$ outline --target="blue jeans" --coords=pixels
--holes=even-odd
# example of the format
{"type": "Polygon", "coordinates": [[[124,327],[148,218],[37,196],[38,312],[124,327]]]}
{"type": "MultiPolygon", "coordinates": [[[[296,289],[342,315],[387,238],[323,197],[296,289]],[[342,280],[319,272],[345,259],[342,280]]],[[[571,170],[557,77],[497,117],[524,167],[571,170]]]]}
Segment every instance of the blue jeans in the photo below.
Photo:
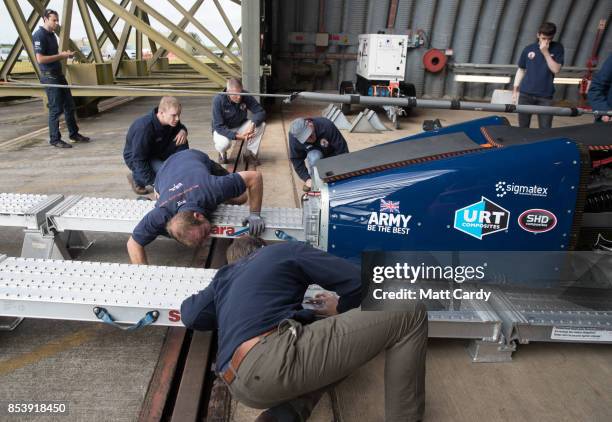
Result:
{"type": "MultiPolygon", "coordinates": [[[[69,136],[72,137],[78,133],[79,129],[76,122],[75,115],[75,104],[69,88],[46,87],[45,90],[48,100],[48,106],[49,110],[48,117],[48,121],[50,140],[51,145],[61,140],[61,134],[59,130],[59,117],[64,112],[65,121],[69,131],[69,136]]],[[[41,76],[40,81],[43,84],[54,84],[67,85],[67,81],[63,75],[50,75],[46,74],[41,76]]]]}
{"type": "Polygon", "coordinates": [[[313,169],[319,159],[323,158],[323,152],[318,149],[310,149],[312,150],[308,151],[306,159],[307,165],[308,170],[310,178],[312,178],[314,174],[314,170],[313,169]]]}

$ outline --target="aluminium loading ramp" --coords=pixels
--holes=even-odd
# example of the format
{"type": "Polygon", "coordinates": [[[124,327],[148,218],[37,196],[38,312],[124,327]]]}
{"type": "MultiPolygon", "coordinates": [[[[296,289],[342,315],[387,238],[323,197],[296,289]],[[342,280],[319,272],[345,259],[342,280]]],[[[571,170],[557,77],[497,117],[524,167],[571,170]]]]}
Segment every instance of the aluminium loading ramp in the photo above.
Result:
{"type": "MultiPolygon", "coordinates": [[[[147,266],[140,265],[7,257],[0,254],[0,315],[5,316],[90,321],[100,321],[93,311],[95,307],[106,309],[117,323],[135,324],[151,311],[156,311],[160,314],[153,325],[172,326],[181,326],[178,311],[183,300],[206,287],[218,270],[181,267],[147,266]]],[[[501,322],[489,309],[463,300],[461,305],[464,311],[429,311],[430,336],[496,340],[501,322]],[[453,327],[461,328],[454,331],[453,327]]],[[[313,298],[315,294],[325,290],[313,284],[306,293],[305,298],[313,298]]]]}
{"type": "MultiPolygon", "coordinates": [[[[147,212],[154,208],[154,202],[131,199],[101,198],[72,195],[65,198],[61,195],[44,195],[0,193],[0,226],[8,226],[23,227],[25,232],[22,254],[24,257],[70,259],[69,249],[86,249],[91,244],[83,232],[130,233],[147,212]]],[[[267,240],[280,240],[274,232],[281,231],[297,240],[304,240],[304,224],[301,208],[283,208],[263,207],[261,213],[267,228],[261,237],[267,240]]],[[[242,222],[249,214],[248,206],[220,204],[209,220],[212,226],[211,237],[233,238],[248,234],[248,227],[243,226],[242,222]]]]}
{"type": "MultiPolygon", "coordinates": [[[[71,231],[85,231],[115,233],[132,233],[133,229],[144,216],[148,212],[154,208],[154,202],[128,199],[84,197],[79,195],[72,195],[47,213],[50,227],[60,232],[71,231]]],[[[304,236],[303,232],[302,211],[298,208],[281,208],[263,207],[260,213],[266,224],[266,230],[262,237],[267,240],[279,240],[274,234],[274,230],[281,230],[299,240],[303,240],[304,236]]],[[[221,204],[217,208],[210,220],[212,227],[211,237],[236,237],[248,233],[248,228],[242,225],[242,220],[249,215],[249,207],[245,206],[221,204]]]]}
{"type": "Polygon", "coordinates": [[[62,195],[15,194],[13,193],[0,193],[0,226],[21,227],[28,229],[38,229],[41,225],[45,223],[46,213],[63,199],[62,195]]]}

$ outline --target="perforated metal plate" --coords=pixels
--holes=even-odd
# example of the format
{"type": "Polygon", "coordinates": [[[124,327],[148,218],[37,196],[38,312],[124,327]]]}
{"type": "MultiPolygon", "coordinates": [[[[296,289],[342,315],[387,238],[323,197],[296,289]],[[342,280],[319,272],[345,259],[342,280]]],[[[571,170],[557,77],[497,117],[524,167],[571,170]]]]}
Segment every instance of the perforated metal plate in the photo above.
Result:
{"type": "Polygon", "coordinates": [[[118,322],[127,323],[134,323],[141,319],[148,311],[156,310],[161,313],[156,325],[181,325],[178,311],[183,300],[192,294],[206,287],[212,279],[217,270],[175,267],[145,266],[122,264],[16,258],[11,257],[0,260],[0,315],[11,316],[90,321],[98,321],[92,310],[96,306],[105,307],[118,322]]]}
{"type": "MultiPolygon", "coordinates": [[[[47,214],[52,226],[59,231],[67,231],[71,230],[119,233],[132,233],[134,228],[147,212],[154,208],[154,203],[150,201],[144,201],[124,199],[83,197],[79,196],[71,196],[47,214]]],[[[268,239],[276,239],[273,232],[278,229],[284,231],[300,240],[304,239],[302,220],[302,210],[297,208],[276,208],[264,207],[261,213],[267,228],[263,238],[268,239]]],[[[213,229],[211,235],[215,237],[237,237],[248,233],[248,229],[242,226],[242,220],[250,214],[248,206],[227,205],[221,204],[211,218],[213,229]]]]}
{"type": "Polygon", "coordinates": [[[37,229],[45,221],[45,212],[49,210],[63,198],[62,195],[15,194],[11,193],[0,193],[0,226],[5,226],[22,227],[30,229],[37,229]]]}

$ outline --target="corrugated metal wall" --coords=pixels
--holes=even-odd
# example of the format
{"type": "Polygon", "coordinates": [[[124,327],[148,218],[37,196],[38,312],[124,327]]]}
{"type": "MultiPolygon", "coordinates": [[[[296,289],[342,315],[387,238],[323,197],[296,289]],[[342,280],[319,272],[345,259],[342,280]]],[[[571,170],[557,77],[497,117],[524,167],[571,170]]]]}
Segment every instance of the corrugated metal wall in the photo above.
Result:
{"type": "MultiPolygon", "coordinates": [[[[395,34],[409,29],[426,31],[428,41],[424,47],[408,50],[406,80],[415,84],[418,96],[484,98],[489,97],[493,89],[503,87],[498,85],[455,83],[453,72],[447,70],[435,75],[425,71],[422,64],[422,56],[428,47],[442,49],[452,48],[454,52],[453,61],[457,63],[480,63],[515,64],[522,49],[528,44],[536,40],[535,35],[540,24],[545,21],[553,21],[557,26],[556,40],[562,42],[565,48],[565,66],[584,66],[591,53],[600,18],[607,19],[609,27],[612,10],[612,0],[399,0],[394,28],[395,34]]],[[[323,32],[361,34],[386,30],[390,0],[324,0],[323,32]]],[[[274,53],[315,52],[314,46],[290,45],[287,36],[289,32],[316,32],[319,27],[319,12],[320,0],[273,0],[280,24],[273,33],[274,53]]],[[[332,68],[332,72],[317,88],[336,89],[341,80],[352,80],[355,76],[355,60],[325,60],[332,68]]],[[[607,28],[597,54],[603,59],[612,52],[612,29],[607,28]]],[[[576,85],[558,86],[556,97],[576,101],[578,94],[576,85]]],[[[317,53],[356,53],[356,46],[334,46],[317,53]]],[[[281,65],[289,58],[275,59],[276,66],[281,65]]]]}

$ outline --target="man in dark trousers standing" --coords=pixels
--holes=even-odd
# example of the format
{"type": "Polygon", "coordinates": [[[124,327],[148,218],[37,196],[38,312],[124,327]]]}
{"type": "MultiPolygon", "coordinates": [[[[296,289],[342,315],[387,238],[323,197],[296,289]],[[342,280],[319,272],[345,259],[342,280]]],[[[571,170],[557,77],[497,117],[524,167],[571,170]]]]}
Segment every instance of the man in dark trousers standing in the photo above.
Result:
{"type": "Polygon", "coordinates": [[[265,122],[266,112],[252,95],[232,95],[246,92],[243,88],[242,83],[239,79],[231,78],[227,82],[225,91],[231,95],[219,94],[214,97],[212,109],[212,118],[213,139],[215,148],[219,153],[219,163],[223,164],[227,163],[227,151],[230,147],[232,141],[246,141],[246,147],[243,152],[245,160],[251,160],[254,164],[258,164],[258,152],[265,128],[265,122]],[[247,118],[250,110],[251,117],[247,118]]]}
{"type": "Polygon", "coordinates": [[[144,248],[159,235],[168,235],[186,246],[197,247],[209,236],[211,229],[209,220],[217,205],[225,202],[238,205],[246,202],[248,196],[250,215],[241,223],[249,226],[249,234],[260,236],[265,228],[265,223],[260,215],[263,195],[263,181],[260,171],[243,171],[231,174],[201,151],[189,149],[171,155],[160,168],[155,181],[157,201],[153,210],[149,211],[137,225],[127,243],[128,253],[132,264],[148,264],[144,248]]]}
{"type": "MultiPolygon", "coordinates": [[[[61,85],[69,85],[62,71],[61,61],[73,56],[75,52],[69,51],[59,52],[58,43],[54,32],[59,25],[58,12],[47,8],[43,14],[43,24],[32,36],[36,58],[40,71],[40,84],[61,85]]],[[[44,87],[47,96],[49,113],[48,118],[50,145],[60,148],[71,148],[72,146],[62,140],[59,128],[59,117],[63,113],[69,133],[69,139],[71,143],[89,142],[90,138],[81,135],[76,122],[75,111],[75,104],[69,88],[53,87],[44,87]]]]}
{"type": "Polygon", "coordinates": [[[268,409],[257,418],[256,422],[293,421],[306,421],[326,388],[342,380],[381,352],[385,351],[385,420],[390,421],[417,421],[423,418],[425,395],[425,365],[427,334],[427,315],[424,305],[417,301],[407,304],[407,310],[399,312],[362,311],[357,309],[361,300],[360,268],[347,261],[300,242],[286,242],[263,247],[261,240],[245,237],[235,240],[228,250],[228,265],[220,269],[208,287],[185,300],[181,307],[181,318],[186,327],[198,330],[218,330],[218,350],[216,370],[236,399],[251,407],[268,409]],[[319,306],[312,310],[302,308],[304,294],[311,283],[338,293],[339,297],[329,294],[318,295],[319,306]],[[329,317],[316,320],[316,315],[329,317]]]}
{"type": "Polygon", "coordinates": [[[132,172],[128,175],[128,180],[134,192],[140,195],[152,193],[156,175],[165,160],[175,153],[189,148],[186,127],[180,122],[181,106],[177,98],[173,97],[163,97],[160,101],[159,106],[146,115],[141,117],[134,121],[127,132],[123,155],[125,163],[132,172]]]}
{"type": "Polygon", "coordinates": [[[347,143],[340,132],[333,123],[333,122],[326,118],[321,117],[319,118],[299,118],[292,121],[290,128],[288,137],[289,147],[289,157],[296,173],[305,183],[303,187],[303,191],[309,191],[312,187],[313,168],[319,159],[343,154],[349,152],[347,143]]]}
{"type": "MultiPolygon", "coordinates": [[[[554,92],[554,76],[560,71],[564,61],[564,49],[561,43],[552,41],[556,31],[556,24],[549,22],[545,22],[540,27],[537,34],[538,41],[525,47],[519,58],[513,89],[513,101],[520,105],[551,106],[554,92]]],[[[538,120],[539,128],[552,128],[552,115],[538,114],[538,120]]],[[[532,115],[525,113],[518,113],[519,127],[529,127],[532,115]]]]}
{"type": "MultiPolygon", "coordinates": [[[[608,57],[592,80],[588,93],[589,103],[594,111],[605,112],[612,111],[612,53],[608,57]]],[[[597,121],[601,121],[607,123],[612,121],[612,117],[606,115],[595,118],[597,121]]]]}

